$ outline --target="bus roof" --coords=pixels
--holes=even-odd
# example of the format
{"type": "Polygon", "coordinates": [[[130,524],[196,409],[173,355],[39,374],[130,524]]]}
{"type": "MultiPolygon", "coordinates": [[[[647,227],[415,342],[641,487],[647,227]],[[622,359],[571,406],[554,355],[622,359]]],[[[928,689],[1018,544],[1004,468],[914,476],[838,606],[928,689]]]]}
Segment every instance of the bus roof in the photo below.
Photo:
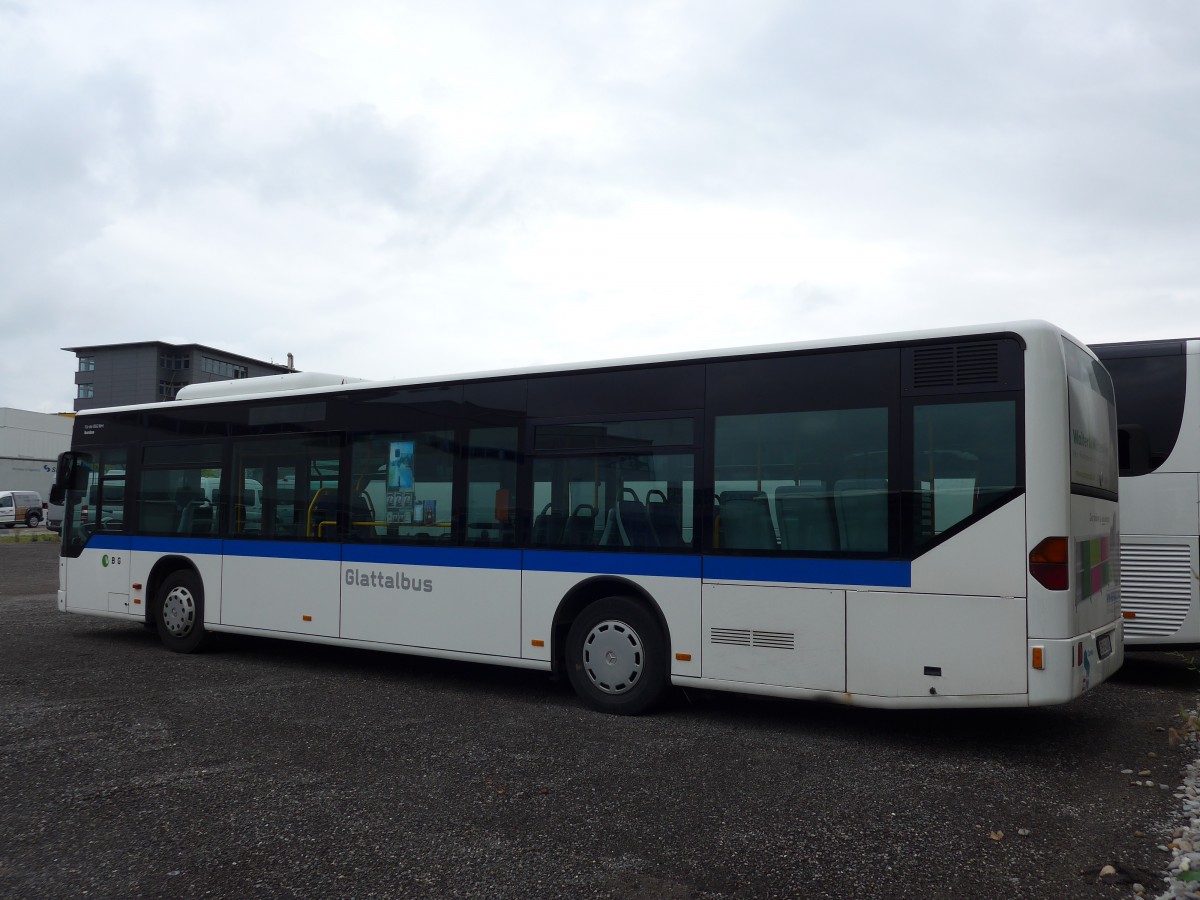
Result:
{"type": "Polygon", "coordinates": [[[127,410],[164,408],[277,397],[283,398],[378,388],[428,386],[552,374],[775,354],[797,351],[832,349],[854,346],[942,339],[958,336],[970,337],[1011,333],[1019,335],[1050,333],[1067,337],[1083,348],[1088,345],[1048,321],[1039,319],[925,330],[729,348],[688,351],[678,353],[564,363],[506,369],[394,379],[370,380],[318,373],[291,373],[192,385],[182,388],[176,400],[83,410],[76,414],[81,417],[127,410]]]}

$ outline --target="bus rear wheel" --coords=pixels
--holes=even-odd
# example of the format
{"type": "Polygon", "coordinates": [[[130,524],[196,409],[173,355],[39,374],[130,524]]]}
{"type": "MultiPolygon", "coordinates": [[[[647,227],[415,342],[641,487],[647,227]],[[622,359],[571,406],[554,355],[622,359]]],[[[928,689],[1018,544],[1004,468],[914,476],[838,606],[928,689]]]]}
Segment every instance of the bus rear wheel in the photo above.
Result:
{"type": "Polygon", "coordinates": [[[663,696],[667,683],[666,645],[660,625],[644,607],[625,597],[608,597],[593,602],[574,620],[568,632],[566,644],[566,658],[568,674],[574,690],[587,705],[599,711],[624,715],[637,715],[651,708],[663,696]]]}
{"type": "Polygon", "coordinates": [[[158,589],[154,609],[157,629],[160,639],[167,648],[175,652],[190,653],[200,649],[206,638],[203,616],[204,608],[202,583],[196,572],[183,570],[168,575],[158,589]]]}

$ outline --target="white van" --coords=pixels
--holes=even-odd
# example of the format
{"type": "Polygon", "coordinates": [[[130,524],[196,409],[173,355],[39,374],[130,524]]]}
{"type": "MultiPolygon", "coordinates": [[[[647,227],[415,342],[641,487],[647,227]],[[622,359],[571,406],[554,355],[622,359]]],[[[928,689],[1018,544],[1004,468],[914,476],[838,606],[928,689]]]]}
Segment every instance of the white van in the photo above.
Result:
{"type": "Polygon", "coordinates": [[[39,493],[27,491],[0,491],[0,526],[11,528],[22,523],[31,528],[36,527],[40,524],[43,518],[43,505],[39,493]]]}

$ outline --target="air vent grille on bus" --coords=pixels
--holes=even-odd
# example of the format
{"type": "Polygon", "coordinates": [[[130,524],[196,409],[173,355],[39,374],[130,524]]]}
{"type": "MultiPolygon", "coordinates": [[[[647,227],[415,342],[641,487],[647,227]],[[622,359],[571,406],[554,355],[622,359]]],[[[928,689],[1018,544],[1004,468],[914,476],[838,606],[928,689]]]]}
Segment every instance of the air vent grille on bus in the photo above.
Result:
{"type": "Polygon", "coordinates": [[[1000,380],[999,346],[996,342],[970,344],[933,346],[915,349],[913,353],[913,387],[919,390],[934,388],[950,388],[971,385],[985,385],[998,384],[1000,380]]]}
{"type": "Polygon", "coordinates": [[[781,632],[746,629],[723,628],[713,627],[710,631],[710,642],[714,644],[721,644],[734,646],[757,647],[791,650],[795,648],[795,634],[790,632],[781,632]]]}
{"type": "Polygon", "coordinates": [[[1174,544],[1126,544],[1121,545],[1121,590],[1123,611],[1134,613],[1134,618],[1125,619],[1126,637],[1161,638],[1175,634],[1186,617],[1190,607],[1196,578],[1194,574],[1190,546],[1174,544]]]}

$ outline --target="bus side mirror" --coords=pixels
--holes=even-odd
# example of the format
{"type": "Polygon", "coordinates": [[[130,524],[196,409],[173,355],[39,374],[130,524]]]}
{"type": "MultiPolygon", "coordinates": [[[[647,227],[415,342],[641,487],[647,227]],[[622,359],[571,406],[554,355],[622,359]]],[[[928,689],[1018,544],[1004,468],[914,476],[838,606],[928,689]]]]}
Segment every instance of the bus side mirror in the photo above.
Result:
{"type": "Polygon", "coordinates": [[[68,491],[81,492],[87,490],[91,466],[90,454],[67,451],[58,456],[55,482],[50,491],[50,502],[56,505],[62,505],[68,491]]]}

